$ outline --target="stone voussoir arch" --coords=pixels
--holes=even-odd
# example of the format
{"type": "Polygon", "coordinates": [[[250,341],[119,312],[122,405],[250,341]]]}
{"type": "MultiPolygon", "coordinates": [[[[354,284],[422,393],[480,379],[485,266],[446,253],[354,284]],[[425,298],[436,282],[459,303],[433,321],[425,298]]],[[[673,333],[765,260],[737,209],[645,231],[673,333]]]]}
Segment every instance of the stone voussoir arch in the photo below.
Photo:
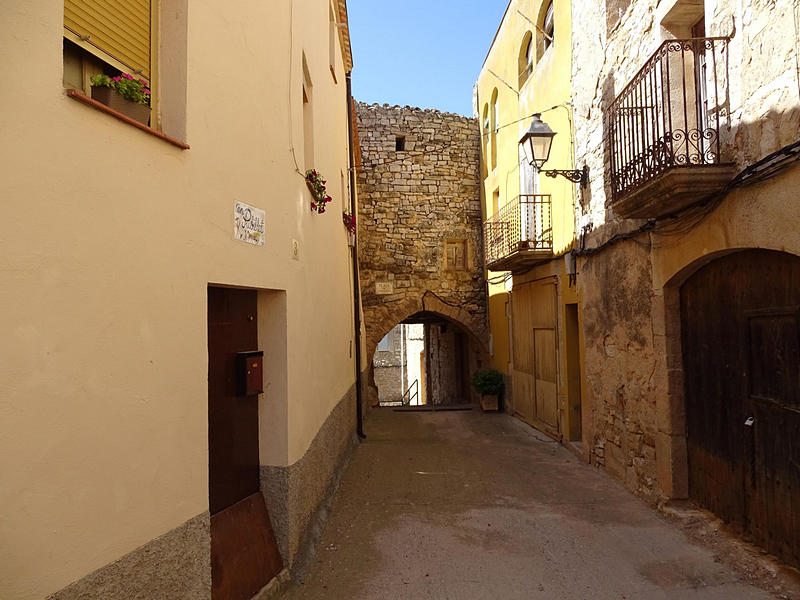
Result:
{"type": "Polygon", "coordinates": [[[364,308],[364,314],[367,357],[370,362],[380,340],[396,326],[415,314],[422,312],[437,315],[461,328],[484,353],[488,353],[488,326],[481,318],[477,318],[464,309],[446,302],[432,292],[425,292],[421,296],[405,298],[399,301],[386,303],[364,308]]]}

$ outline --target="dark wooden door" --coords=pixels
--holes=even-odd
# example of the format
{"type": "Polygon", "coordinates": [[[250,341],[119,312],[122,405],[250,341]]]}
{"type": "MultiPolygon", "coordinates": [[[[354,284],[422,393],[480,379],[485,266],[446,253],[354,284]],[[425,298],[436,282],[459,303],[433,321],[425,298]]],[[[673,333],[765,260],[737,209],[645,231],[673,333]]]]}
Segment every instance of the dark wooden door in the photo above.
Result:
{"type": "Polygon", "coordinates": [[[257,325],[257,291],[208,287],[208,319],[209,501],[211,520],[211,550],[212,596],[213,600],[243,600],[251,598],[282,569],[282,562],[259,483],[259,445],[258,396],[237,396],[237,353],[256,350],[258,346],[257,325]]]}
{"type": "Polygon", "coordinates": [[[212,515],[259,491],[258,410],[257,397],[237,397],[236,352],[257,350],[257,291],[209,287],[208,293],[209,404],[209,489],[210,511],[212,515]]]}
{"type": "Polygon", "coordinates": [[[797,313],[800,309],[800,258],[783,253],[761,250],[749,250],[725,256],[703,267],[681,286],[681,302],[690,494],[693,500],[743,529],[753,541],[792,564],[800,564],[800,390],[800,332],[797,313]]]}

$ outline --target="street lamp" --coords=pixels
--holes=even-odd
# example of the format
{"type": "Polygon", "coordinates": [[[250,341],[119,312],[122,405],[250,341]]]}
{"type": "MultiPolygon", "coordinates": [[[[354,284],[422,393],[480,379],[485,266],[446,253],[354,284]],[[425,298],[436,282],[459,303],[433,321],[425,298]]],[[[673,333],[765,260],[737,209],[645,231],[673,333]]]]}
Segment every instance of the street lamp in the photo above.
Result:
{"type": "Polygon", "coordinates": [[[522,147],[527,161],[539,172],[549,177],[554,178],[561,175],[575,183],[579,183],[583,189],[588,185],[588,166],[584,166],[582,170],[542,170],[542,166],[548,161],[553,139],[556,134],[540,117],[540,113],[536,113],[529,128],[522,137],[519,143],[522,147]]]}

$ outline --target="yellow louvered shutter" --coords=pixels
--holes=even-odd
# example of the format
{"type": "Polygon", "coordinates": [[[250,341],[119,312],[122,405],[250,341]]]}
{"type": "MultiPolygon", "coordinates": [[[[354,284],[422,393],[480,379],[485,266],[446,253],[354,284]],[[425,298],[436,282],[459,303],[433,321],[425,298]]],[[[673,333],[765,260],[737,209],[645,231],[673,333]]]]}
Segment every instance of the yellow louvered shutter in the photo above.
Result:
{"type": "Polygon", "coordinates": [[[102,59],[105,54],[149,80],[151,68],[151,0],[65,0],[64,21],[64,28],[80,38],[83,47],[102,59]]]}

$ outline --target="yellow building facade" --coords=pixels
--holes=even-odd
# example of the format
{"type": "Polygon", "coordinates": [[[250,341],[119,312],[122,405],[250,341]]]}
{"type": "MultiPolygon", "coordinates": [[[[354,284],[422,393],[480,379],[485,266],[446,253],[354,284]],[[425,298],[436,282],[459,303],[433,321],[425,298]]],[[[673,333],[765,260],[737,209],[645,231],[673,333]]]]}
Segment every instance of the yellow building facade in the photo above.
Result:
{"type": "Polygon", "coordinates": [[[492,366],[507,375],[510,387],[506,395],[506,409],[530,424],[558,438],[579,442],[581,438],[580,390],[579,311],[570,253],[575,243],[574,206],[576,184],[561,175],[550,177],[536,171],[525,158],[519,143],[536,113],[555,133],[549,158],[542,169],[574,170],[570,95],[571,53],[571,8],[569,2],[510,0],[477,81],[476,102],[482,133],[482,189],[485,214],[484,239],[489,285],[489,314],[492,339],[492,366]]]}

